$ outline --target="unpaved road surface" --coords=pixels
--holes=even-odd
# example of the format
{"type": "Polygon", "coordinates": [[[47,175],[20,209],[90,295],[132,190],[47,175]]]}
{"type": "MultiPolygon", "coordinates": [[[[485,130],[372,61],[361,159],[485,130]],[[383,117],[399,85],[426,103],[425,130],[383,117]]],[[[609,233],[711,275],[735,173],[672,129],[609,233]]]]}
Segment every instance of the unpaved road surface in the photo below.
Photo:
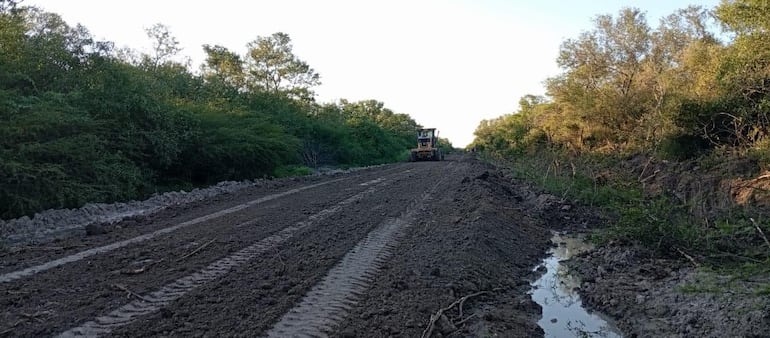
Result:
{"type": "Polygon", "coordinates": [[[473,336],[530,337],[544,334],[537,324],[541,311],[527,293],[535,276],[532,271],[548,250],[551,230],[538,214],[544,212],[523,202],[521,188],[489,166],[469,156],[456,156],[442,162],[401,163],[311,180],[298,179],[249,189],[104,226],[84,235],[42,244],[2,249],[0,253],[0,336],[183,336],[187,337],[254,336],[410,337],[473,336]]]}

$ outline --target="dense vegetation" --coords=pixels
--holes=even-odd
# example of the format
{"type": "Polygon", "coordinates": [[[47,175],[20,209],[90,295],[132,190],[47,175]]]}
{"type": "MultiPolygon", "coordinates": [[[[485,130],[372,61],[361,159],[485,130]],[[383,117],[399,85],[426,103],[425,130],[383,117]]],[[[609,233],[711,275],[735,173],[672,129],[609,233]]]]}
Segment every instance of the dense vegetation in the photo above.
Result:
{"type": "MultiPolygon", "coordinates": [[[[547,97],[527,95],[521,99],[519,111],[493,120],[483,121],[476,130],[473,147],[493,155],[518,162],[517,172],[563,195],[605,207],[618,216],[613,236],[637,241],[659,250],[681,257],[683,252],[689,252],[701,260],[714,261],[728,259],[753,264],[766,263],[770,257],[763,238],[770,228],[768,209],[750,209],[725,202],[726,208],[699,213],[692,211],[710,202],[669,191],[649,193],[657,172],[646,168],[658,164],[661,169],[676,167],[675,163],[692,163],[685,170],[660,173],[672,176],[696,175],[696,170],[722,176],[736,174],[718,170],[731,163],[752,162],[753,175],[770,168],[770,3],[764,0],[724,0],[715,10],[692,6],[678,11],[662,19],[657,27],[651,27],[641,9],[627,8],[614,15],[597,15],[592,29],[562,43],[557,62],[564,72],[546,81],[547,97]],[[644,158],[636,168],[630,163],[633,158],[644,158]]],[[[702,185],[719,184],[719,180],[696,182],[702,185]]],[[[708,196],[727,199],[731,196],[708,196]]]]}
{"type": "Polygon", "coordinates": [[[204,46],[207,57],[199,72],[192,72],[189,66],[173,60],[181,48],[166,26],[158,24],[146,31],[155,49],[148,54],[115,48],[111,42],[95,40],[83,26],[69,26],[58,15],[30,7],[15,6],[18,1],[1,0],[0,5],[0,199],[0,218],[11,218],[48,208],[76,207],[88,202],[126,200],[173,188],[185,188],[217,182],[307,172],[309,167],[366,165],[406,159],[405,150],[413,146],[417,123],[407,115],[394,113],[377,100],[320,104],[314,101],[313,87],[320,83],[319,76],[309,65],[293,54],[290,37],[281,32],[249,42],[246,55],[240,55],[218,45],[204,46]]]}
{"type": "Polygon", "coordinates": [[[561,75],[546,80],[549,99],[532,96],[523,97],[519,113],[482,123],[476,133],[476,145],[517,153],[538,142],[545,142],[576,151],[657,150],[668,156],[689,157],[720,146],[748,148],[767,148],[770,119],[770,33],[770,8],[764,0],[726,1],[714,11],[716,17],[730,39],[724,43],[710,29],[711,12],[696,6],[683,9],[663,19],[657,29],[651,29],[642,10],[627,8],[616,16],[602,15],[595,18],[595,28],[563,43],[557,61],[564,71],[561,75]]]}

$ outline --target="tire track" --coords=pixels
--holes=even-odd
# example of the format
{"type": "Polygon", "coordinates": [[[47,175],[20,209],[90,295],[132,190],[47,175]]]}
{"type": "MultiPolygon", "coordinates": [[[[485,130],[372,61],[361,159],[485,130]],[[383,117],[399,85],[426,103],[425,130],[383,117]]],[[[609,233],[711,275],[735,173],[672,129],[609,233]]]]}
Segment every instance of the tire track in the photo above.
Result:
{"type": "Polygon", "coordinates": [[[60,334],[59,337],[66,337],[99,336],[107,334],[114,329],[131,323],[139,317],[150,314],[157,311],[183,296],[194,289],[225,275],[235,268],[255,258],[259,255],[286,241],[299,231],[327,218],[332,215],[374,193],[378,188],[387,184],[384,180],[379,183],[340,202],[331,208],[325,209],[303,221],[284,229],[229,256],[221,259],[190,275],[181,278],[153,292],[114,310],[106,315],[95,318],[94,320],[60,334]]]}
{"type": "Polygon", "coordinates": [[[368,288],[384,264],[391,256],[405,230],[410,227],[420,209],[425,208],[435,191],[449,175],[445,175],[417,200],[416,204],[405,212],[401,217],[384,222],[369,234],[344,256],[340,263],[333,267],[325,277],[305,295],[300,303],[284,315],[267,333],[267,337],[327,337],[330,330],[342,321],[361,294],[368,288]]]}
{"type": "Polygon", "coordinates": [[[129,245],[143,242],[165,234],[173,232],[186,227],[204,222],[245,209],[249,207],[306,190],[341,181],[347,178],[340,178],[289,190],[279,193],[266,196],[219,211],[206,215],[149,233],[106,245],[86,250],[31,267],[16,271],[7,273],[0,275],[0,283],[5,283],[29,276],[61,266],[70,263],[76,262],[95,255],[109,252],[129,245]]]}

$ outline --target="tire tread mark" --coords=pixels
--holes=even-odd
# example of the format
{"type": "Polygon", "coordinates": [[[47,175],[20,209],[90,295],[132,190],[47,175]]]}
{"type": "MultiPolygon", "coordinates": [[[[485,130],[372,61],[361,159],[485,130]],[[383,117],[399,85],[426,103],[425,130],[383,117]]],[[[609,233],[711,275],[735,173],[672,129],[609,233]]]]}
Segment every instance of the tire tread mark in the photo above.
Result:
{"type": "Polygon", "coordinates": [[[346,254],[338,264],[334,266],[320,282],[311,288],[297,305],[286,313],[266,334],[269,337],[328,337],[329,333],[347,314],[350,309],[367,289],[384,265],[392,255],[400,239],[416,217],[417,211],[421,209],[448,175],[444,175],[433,187],[423,194],[412,207],[408,208],[401,217],[387,220],[373,230],[346,254]]]}
{"type": "Polygon", "coordinates": [[[83,251],[28,268],[7,273],[0,275],[0,283],[10,282],[64,265],[82,260],[88,257],[109,252],[129,245],[146,241],[155,237],[175,231],[188,226],[204,222],[245,209],[254,205],[262,203],[309,189],[336,182],[346,178],[332,180],[289,190],[283,192],[262,197],[236,206],[183,222],[173,226],[157,230],[153,232],[137,236],[129,239],[90,249],[83,251]]]}
{"type": "Polygon", "coordinates": [[[385,183],[380,183],[340,202],[331,208],[325,209],[292,226],[290,226],[231,255],[212,263],[198,272],[182,277],[139,299],[131,302],[112,311],[106,315],[98,317],[82,325],[61,333],[58,337],[90,337],[106,335],[116,328],[131,323],[139,317],[153,313],[185,295],[194,289],[203,285],[228,273],[233,269],[284,242],[293,236],[296,232],[317,222],[372,194],[385,183]]]}

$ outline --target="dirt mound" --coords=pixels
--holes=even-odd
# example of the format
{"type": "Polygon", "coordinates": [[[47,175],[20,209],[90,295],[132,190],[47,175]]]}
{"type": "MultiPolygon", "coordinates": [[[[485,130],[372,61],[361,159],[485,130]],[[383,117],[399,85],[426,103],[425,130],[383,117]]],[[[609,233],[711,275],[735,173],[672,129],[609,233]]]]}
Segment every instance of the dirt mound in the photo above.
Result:
{"type": "Polygon", "coordinates": [[[224,194],[234,193],[249,187],[270,184],[264,180],[257,181],[225,182],[203,189],[194,189],[190,191],[169,192],[155,195],[144,201],[131,201],[123,203],[89,203],[81,208],[73,209],[50,209],[36,214],[31,218],[26,216],[6,221],[0,220],[0,237],[5,245],[16,244],[23,244],[31,242],[45,242],[55,238],[61,238],[81,233],[84,229],[90,232],[101,229],[100,224],[110,224],[129,218],[137,218],[155,213],[171,206],[193,203],[224,194]]]}
{"type": "Polygon", "coordinates": [[[642,155],[636,155],[624,162],[623,167],[638,177],[638,181],[643,184],[644,192],[649,195],[656,195],[665,194],[676,197],[681,203],[690,207],[690,212],[699,217],[712,217],[731,208],[736,205],[752,205],[764,208],[770,207],[770,172],[760,173],[760,167],[755,160],[744,158],[727,159],[716,163],[706,163],[706,160],[692,160],[680,162],[662,160],[642,155]]]}
{"type": "Polygon", "coordinates": [[[749,179],[738,178],[729,182],[729,189],[734,201],[740,205],[744,205],[748,204],[766,208],[770,208],[770,171],[766,171],[755,178],[749,179]]]}
{"type": "Polygon", "coordinates": [[[363,170],[376,168],[379,166],[346,169],[329,169],[318,172],[312,176],[287,178],[270,180],[264,179],[237,181],[224,181],[210,187],[193,189],[189,191],[175,191],[159,194],[155,194],[146,200],[110,203],[90,203],[80,208],[72,209],[50,209],[37,213],[31,218],[26,216],[9,220],[0,220],[0,245],[21,245],[31,243],[42,243],[57,239],[81,235],[84,231],[88,233],[95,232],[103,233],[104,227],[123,220],[132,220],[137,221],[171,207],[191,204],[211,199],[221,195],[234,194],[248,188],[260,187],[269,189],[279,187],[291,182],[314,180],[322,176],[333,176],[363,170]]]}

